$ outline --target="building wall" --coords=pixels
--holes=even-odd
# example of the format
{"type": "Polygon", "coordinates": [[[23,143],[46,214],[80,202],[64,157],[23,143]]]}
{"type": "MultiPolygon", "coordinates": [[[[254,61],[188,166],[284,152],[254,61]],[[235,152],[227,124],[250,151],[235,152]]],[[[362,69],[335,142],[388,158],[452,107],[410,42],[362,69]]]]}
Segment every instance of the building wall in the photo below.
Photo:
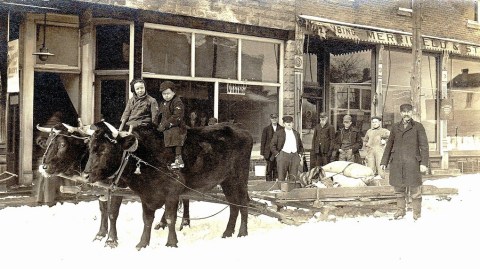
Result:
{"type": "MultiPolygon", "coordinates": [[[[298,14],[315,16],[345,22],[380,27],[408,32],[412,32],[412,20],[411,16],[405,15],[399,15],[399,7],[407,7],[406,0],[357,0],[353,1],[345,0],[297,0],[297,10],[298,14]]],[[[474,20],[474,0],[425,0],[423,8],[423,17],[422,34],[446,38],[455,39],[477,43],[480,43],[480,30],[467,27],[467,19],[474,20]]]]}

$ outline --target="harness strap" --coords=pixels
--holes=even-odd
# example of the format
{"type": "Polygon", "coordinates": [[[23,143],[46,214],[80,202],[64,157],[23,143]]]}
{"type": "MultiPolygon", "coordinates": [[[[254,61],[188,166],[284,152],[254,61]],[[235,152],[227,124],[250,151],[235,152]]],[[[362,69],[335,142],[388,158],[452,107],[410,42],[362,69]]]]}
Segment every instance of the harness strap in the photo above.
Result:
{"type": "Polygon", "coordinates": [[[121,164],[119,168],[113,175],[108,178],[110,179],[114,179],[113,184],[116,187],[124,170],[127,164],[129,159],[130,153],[126,151],[123,151],[121,164]]]}

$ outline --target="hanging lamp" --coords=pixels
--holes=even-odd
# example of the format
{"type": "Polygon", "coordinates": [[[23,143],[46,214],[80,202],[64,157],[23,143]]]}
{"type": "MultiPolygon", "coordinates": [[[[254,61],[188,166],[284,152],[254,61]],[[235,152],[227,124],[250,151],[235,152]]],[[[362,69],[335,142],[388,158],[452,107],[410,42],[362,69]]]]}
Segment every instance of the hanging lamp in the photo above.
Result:
{"type": "Polygon", "coordinates": [[[47,60],[49,56],[54,56],[54,54],[50,53],[47,48],[45,43],[46,41],[46,21],[47,13],[44,14],[43,34],[43,42],[42,46],[38,52],[33,53],[33,55],[37,55],[41,61],[45,61],[47,60]]]}

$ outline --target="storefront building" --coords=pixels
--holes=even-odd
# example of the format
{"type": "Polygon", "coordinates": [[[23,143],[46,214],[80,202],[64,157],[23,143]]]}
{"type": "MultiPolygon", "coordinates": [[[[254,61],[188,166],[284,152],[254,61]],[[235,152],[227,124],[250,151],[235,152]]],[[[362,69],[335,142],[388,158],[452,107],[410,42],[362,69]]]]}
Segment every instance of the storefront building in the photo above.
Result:
{"type": "Polygon", "coordinates": [[[419,96],[413,96],[410,87],[412,64],[412,10],[409,1],[292,0],[274,1],[132,1],[34,1],[8,0],[0,3],[2,38],[0,59],[4,67],[1,71],[2,101],[0,145],[5,145],[6,169],[19,175],[20,183],[29,184],[35,179],[35,171],[43,152],[41,135],[35,129],[35,125],[49,125],[59,120],[75,126],[79,117],[86,125],[103,119],[117,126],[130,93],[128,83],[134,78],[143,77],[146,81],[149,94],[161,101],[158,85],[165,80],[175,81],[186,107],[186,124],[192,113],[209,118],[240,123],[250,131],[254,139],[253,162],[261,162],[259,147],[262,128],[269,124],[269,113],[294,116],[297,130],[301,130],[304,143],[310,150],[313,130],[320,112],[328,112],[332,123],[339,128],[343,115],[351,114],[357,127],[365,132],[370,126],[370,116],[382,114],[386,128],[399,120],[398,105],[417,99],[419,105],[418,118],[427,128],[433,167],[446,169],[452,167],[474,168],[473,163],[461,160],[480,159],[480,128],[473,120],[480,117],[480,34],[475,1],[459,3],[426,3],[424,7],[422,73],[422,86],[419,96]],[[438,13],[453,9],[447,19],[455,21],[447,26],[438,13]],[[52,55],[42,60],[37,54],[44,45],[52,55]]]}

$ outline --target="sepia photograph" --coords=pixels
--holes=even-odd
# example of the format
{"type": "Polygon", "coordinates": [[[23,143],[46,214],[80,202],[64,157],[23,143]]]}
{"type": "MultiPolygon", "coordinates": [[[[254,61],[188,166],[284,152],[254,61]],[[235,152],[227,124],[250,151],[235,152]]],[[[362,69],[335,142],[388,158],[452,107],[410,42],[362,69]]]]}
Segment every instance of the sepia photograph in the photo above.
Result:
{"type": "Polygon", "coordinates": [[[480,65],[480,0],[0,0],[0,265],[10,268],[46,266],[53,268],[164,266],[211,268],[298,268],[302,267],[361,268],[478,268],[476,245],[480,240],[480,220],[475,213],[480,202],[480,65]]]}

